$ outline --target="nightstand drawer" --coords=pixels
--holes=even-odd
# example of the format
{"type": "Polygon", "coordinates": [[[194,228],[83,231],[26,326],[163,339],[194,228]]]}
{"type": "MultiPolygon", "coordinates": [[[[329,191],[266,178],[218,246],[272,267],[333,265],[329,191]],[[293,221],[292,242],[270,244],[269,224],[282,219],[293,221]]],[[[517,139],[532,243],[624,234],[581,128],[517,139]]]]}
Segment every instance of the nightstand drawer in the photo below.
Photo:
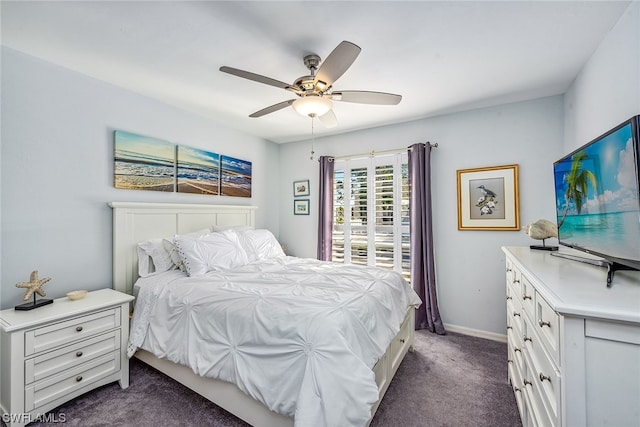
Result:
{"type": "Polygon", "coordinates": [[[76,390],[86,386],[120,370],[120,351],[114,351],[114,352],[87,362],[77,367],[66,371],[62,374],[50,377],[42,381],[39,381],[25,388],[25,412],[28,412],[38,407],[41,407],[55,400],[66,396],[76,390]]]}
{"type": "Polygon", "coordinates": [[[120,326],[120,307],[102,311],[79,317],[32,330],[25,332],[25,356],[27,356],[62,345],[66,345],[78,340],[84,339],[92,335],[115,328],[120,326]]]}
{"type": "Polygon", "coordinates": [[[56,374],[65,370],[79,365],[87,361],[112,352],[120,348],[120,330],[116,330],[84,340],[72,345],[68,346],[25,360],[25,384],[30,384],[56,374]]]}

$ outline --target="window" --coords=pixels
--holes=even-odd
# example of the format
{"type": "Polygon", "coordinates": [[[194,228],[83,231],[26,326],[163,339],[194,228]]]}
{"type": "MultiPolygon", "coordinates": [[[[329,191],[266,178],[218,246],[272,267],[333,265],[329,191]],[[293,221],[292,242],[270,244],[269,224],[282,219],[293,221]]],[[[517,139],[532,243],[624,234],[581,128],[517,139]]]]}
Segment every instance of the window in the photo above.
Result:
{"type": "Polygon", "coordinates": [[[335,160],[334,173],[334,216],[332,260],[336,262],[376,266],[401,272],[406,279],[410,280],[409,225],[409,195],[407,153],[377,156],[365,159],[335,160]]]}

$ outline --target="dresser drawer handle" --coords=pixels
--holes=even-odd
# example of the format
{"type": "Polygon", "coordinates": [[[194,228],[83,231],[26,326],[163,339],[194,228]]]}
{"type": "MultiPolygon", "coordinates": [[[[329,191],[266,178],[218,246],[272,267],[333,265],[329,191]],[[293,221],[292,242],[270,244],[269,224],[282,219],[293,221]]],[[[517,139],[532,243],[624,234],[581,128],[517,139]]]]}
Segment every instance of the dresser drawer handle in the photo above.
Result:
{"type": "Polygon", "coordinates": [[[516,283],[520,283],[520,280],[516,279],[515,279],[511,282],[515,284],[516,283]]]}
{"type": "Polygon", "coordinates": [[[525,343],[527,341],[532,342],[532,338],[530,337],[524,336],[523,338],[525,343]]]}
{"type": "Polygon", "coordinates": [[[520,313],[514,311],[513,314],[514,317],[518,316],[519,318],[520,314],[520,313]]]}
{"type": "Polygon", "coordinates": [[[514,391],[517,392],[521,392],[521,389],[517,387],[514,387],[514,391]]]}
{"type": "Polygon", "coordinates": [[[526,379],[525,378],[523,382],[525,386],[529,385],[532,386],[532,382],[526,379]]]}
{"type": "Polygon", "coordinates": [[[551,382],[551,377],[549,376],[545,376],[541,371],[539,374],[540,381],[542,382],[546,380],[550,382],[551,382]]]}
{"type": "Polygon", "coordinates": [[[509,359],[508,358],[508,362],[509,364],[513,363],[513,360],[509,359]]]}
{"type": "Polygon", "coordinates": [[[507,296],[506,300],[507,299],[508,300],[512,300],[512,297],[511,296],[507,296]]]}
{"type": "Polygon", "coordinates": [[[510,330],[514,328],[511,326],[507,326],[507,330],[510,330]]]}
{"type": "Polygon", "coordinates": [[[77,326],[75,330],[78,332],[81,332],[83,329],[83,327],[81,326],[77,326]]]}
{"type": "Polygon", "coordinates": [[[399,339],[400,343],[404,343],[405,341],[405,339],[400,339],[400,341],[399,339]]]}
{"type": "Polygon", "coordinates": [[[531,296],[525,295],[523,297],[524,300],[531,300],[532,298],[531,296]]]}
{"type": "Polygon", "coordinates": [[[541,320],[538,323],[541,328],[545,326],[550,327],[551,327],[551,323],[550,322],[546,322],[541,320]]]}
{"type": "Polygon", "coordinates": [[[83,377],[79,375],[80,376],[78,376],[75,378],[76,382],[80,382],[83,378],[83,377]]]}
{"type": "Polygon", "coordinates": [[[521,349],[519,348],[514,348],[514,352],[521,352],[521,349]]]}
{"type": "Polygon", "coordinates": [[[81,357],[83,354],[83,352],[82,351],[78,351],[76,354],[77,357],[81,357]]]}
{"type": "Polygon", "coordinates": [[[506,272],[510,272],[513,271],[511,268],[506,268],[506,272]]]}

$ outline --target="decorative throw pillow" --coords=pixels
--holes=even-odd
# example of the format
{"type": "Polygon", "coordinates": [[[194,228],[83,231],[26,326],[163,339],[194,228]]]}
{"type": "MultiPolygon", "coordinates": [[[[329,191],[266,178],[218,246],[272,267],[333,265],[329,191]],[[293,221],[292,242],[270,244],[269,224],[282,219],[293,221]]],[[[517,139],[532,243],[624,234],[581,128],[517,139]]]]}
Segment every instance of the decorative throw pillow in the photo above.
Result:
{"type": "Polygon", "coordinates": [[[189,276],[201,276],[209,271],[227,269],[238,267],[248,263],[247,254],[241,246],[236,233],[232,231],[227,231],[223,232],[216,232],[198,236],[175,236],[175,245],[186,271],[189,276]]]}
{"type": "Polygon", "coordinates": [[[280,244],[275,237],[269,230],[263,229],[259,229],[255,230],[249,230],[237,232],[241,244],[248,256],[249,262],[273,258],[285,255],[280,244]]]}
{"type": "Polygon", "coordinates": [[[164,249],[162,239],[152,239],[139,243],[137,246],[138,260],[138,272],[140,277],[146,277],[151,274],[167,271],[175,268],[175,266],[166,250],[164,249]],[[148,263],[151,258],[152,264],[148,263]]]}
{"type": "Polygon", "coordinates": [[[172,262],[176,267],[182,271],[186,271],[184,265],[175,245],[175,238],[181,236],[200,236],[211,233],[209,229],[202,229],[195,232],[188,233],[180,235],[176,235],[172,238],[166,238],[162,239],[162,243],[165,250],[168,254],[172,262]]]}

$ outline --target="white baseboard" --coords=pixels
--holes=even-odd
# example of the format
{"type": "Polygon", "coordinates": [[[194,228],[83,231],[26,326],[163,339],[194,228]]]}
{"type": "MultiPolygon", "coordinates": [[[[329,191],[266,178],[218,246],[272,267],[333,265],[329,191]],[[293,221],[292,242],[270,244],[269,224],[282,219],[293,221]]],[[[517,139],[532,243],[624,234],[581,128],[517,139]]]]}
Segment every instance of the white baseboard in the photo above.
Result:
{"type": "Polygon", "coordinates": [[[465,327],[451,324],[445,324],[444,325],[446,330],[452,332],[461,334],[466,335],[478,337],[500,342],[507,343],[507,337],[506,335],[475,329],[465,327]]]}

